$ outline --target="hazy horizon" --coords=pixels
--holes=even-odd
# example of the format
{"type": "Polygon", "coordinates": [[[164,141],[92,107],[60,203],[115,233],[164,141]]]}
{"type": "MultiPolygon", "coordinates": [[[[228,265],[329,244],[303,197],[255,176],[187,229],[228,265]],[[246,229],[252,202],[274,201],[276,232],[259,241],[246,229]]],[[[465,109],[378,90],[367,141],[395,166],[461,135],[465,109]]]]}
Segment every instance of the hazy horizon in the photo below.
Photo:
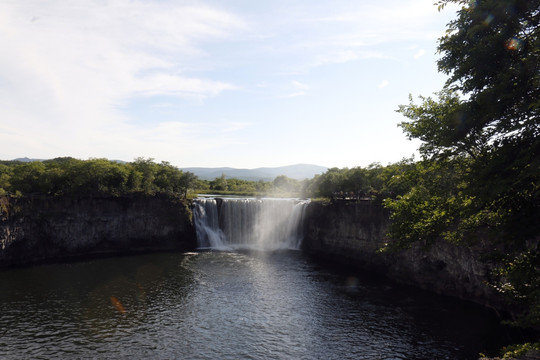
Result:
{"type": "MultiPolygon", "coordinates": [[[[268,166],[257,166],[249,168],[243,168],[227,166],[180,166],[183,168],[194,168],[209,169],[226,168],[243,169],[250,170],[264,168],[277,168],[297,166],[305,166],[303,165],[312,166],[316,166],[318,167],[331,168],[326,166],[318,164],[295,163],[297,164],[286,164],[274,166],[266,167],[268,166]]],[[[40,161],[51,160],[55,158],[32,158],[25,156],[23,157],[18,157],[10,159],[0,159],[0,161],[40,161]]],[[[135,159],[130,160],[118,159],[113,159],[105,157],[100,157],[112,161],[116,161],[128,163],[134,161],[135,159]]],[[[75,157],[76,159],[81,160],[87,160],[96,158],[98,157],[92,157],[85,159],[75,157]]],[[[59,158],[66,157],[70,157],[68,156],[59,156],[59,158]]],[[[149,159],[148,158],[143,156],[143,158],[149,159]]],[[[168,161],[166,160],[159,160],[162,161],[168,161]]]]}

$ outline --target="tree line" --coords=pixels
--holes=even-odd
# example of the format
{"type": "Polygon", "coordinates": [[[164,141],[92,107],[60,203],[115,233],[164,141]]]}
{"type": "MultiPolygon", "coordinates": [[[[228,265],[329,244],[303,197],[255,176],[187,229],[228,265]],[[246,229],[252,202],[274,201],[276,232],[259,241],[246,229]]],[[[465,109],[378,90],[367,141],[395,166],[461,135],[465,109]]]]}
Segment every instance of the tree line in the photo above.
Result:
{"type": "Polygon", "coordinates": [[[132,193],[142,193],[150,195],[162,193],[186,197],[189,189],[193,188],[196,178],[193,173],[181,171],[167,162],[156,163],[151,159],[137,158],[132,162],[124,163],[103,159],[97,159],[81,160],[70,157],[62,157],[49,160],[28,162],[8,161],[0,161],[0,193],[23,194],[38,194],[55,196],[73,194],[96,194],[117,196],[132,193]]]}
{"type": "Polygon", "coordinates": [[[302,182],[298,180],[290,178],[284,175],[278,176],[273,181],[257,180],[249,180],[233,178],[228,178],[224,173],[222,176],[213,180],[198,180],[196,188],[198,192],[209,192],[219,194],[257,195],[265,195],[278,194],[290,196],[297,196],[301,190],[302,182]]]}
{"type": "Polygon", "coordinates": [[[227,178],[224,174],[220,177],[213,180],[206,180],[200,179],[191,172],[185,172],[165,161],[157,163],[151,158],[147,159],[140,157],[131,162],[120,162],[101,158],[82,160],[69,157],[61,157],[53,159],[40,161],[23,162],[19,161],[0,161],[0,194],[27,195],[48,195],[52,196],[67,195],[90,195],[95,194],[119,196],[134,193],[179,195],[186,198],[189,192],[205,192],[246,195],[268,195],[272,194],[294,196],[301,194],[304,182],[282,175],[277,177],[272,181],[258,180],[254,181],[232,178],[227,178]]]}
{"type": "Polygon", "coordinates": [[[131,162],[124,163],[101,158],[85,160],[81,160],[70,157],[61,157],[48,160],[27,162],[15,161],[0,161],[0,194],[37,194],[54,196],[73,194],[97,194],[117,196],[136,192],[148,194],[168,193],[186,196],[188,191],[231,194],[262,195],[281,195],[331,199],[338,193],[360,193],[370,197],[382,199],[386,196],[395,196],[404,194],[408,190],[406,181],[399,178],[416,165],[413,159],[405,159],[398,163],[385,166],[375,162],[367,167],[342,168],[331,168],[324,173],[311,179],[299,180],[282,175],[275,178],[271,181],[259,180],[254,181],[234,178],[228,178],[225,174],[213,180],[202,180],[190,172],[184,172],[167,162],[156,163],[152,159],[138,158],[131,162]]]}

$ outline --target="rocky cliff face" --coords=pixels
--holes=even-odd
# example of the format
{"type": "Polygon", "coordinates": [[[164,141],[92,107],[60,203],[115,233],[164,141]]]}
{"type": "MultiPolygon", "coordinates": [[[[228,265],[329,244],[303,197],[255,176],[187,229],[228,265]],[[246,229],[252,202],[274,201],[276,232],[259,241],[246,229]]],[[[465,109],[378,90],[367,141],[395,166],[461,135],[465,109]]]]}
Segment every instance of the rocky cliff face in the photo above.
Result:
{"type": "Polygon", "coordinates": [[[312,203],[307,210],[303,245],[304,251],[319,257],[381,274],[403,283],[413,285],[437,293],[461,298],[499,309],[506,309],[505,301],[500,295],[486,284],[489,280],[491,265],[482,261],[482,254],[486,249],[480,244],[474,247],[456,246],[443,241],[438,242],[426,249],[419,245],[407,250],[391,253],[381,253],[377,251],[386,243],[385,234],[389,221],[388,215],[382,207],[366,200],[365,202],[328,204],[312,203]]]}
{"type": "Polygon", "coordinates": [[[168,197],[133,196],[129,197],[41,197],[13,198],[0,196],[0,266],[6,266],[53,259],[97,254],[168,250],[188,250],[196,248],[196,240],[188,206],[182,201],[168,197]]]}
{"type": "MultiPolygon", "coordinates": [[[[197,247],[196,236],[190,216],[189,205],[179,200],[167,197],[134,196],[130,197],[43,197],[13,198],[0,196],[0,267],[42,261],[102,254],[110,254],[164,250],[192,250],[197,247]]],[[[306,208],[303,250],[316,256],[381,274],[402,282],[442,294],[458,297],[504,310],[504,303],[501,297],[485,283],[489,281],[490,265],[480,261],[483,248],[480,244],[476,248],[460,247],[441,241],[426,249],[419,246],[396,253],[381,253],[377,251],[385,244],[385,233],[389,222],[388,215],[382,207],[369,201],[364,202],[328,204],[312,203],[306,208]]]]}

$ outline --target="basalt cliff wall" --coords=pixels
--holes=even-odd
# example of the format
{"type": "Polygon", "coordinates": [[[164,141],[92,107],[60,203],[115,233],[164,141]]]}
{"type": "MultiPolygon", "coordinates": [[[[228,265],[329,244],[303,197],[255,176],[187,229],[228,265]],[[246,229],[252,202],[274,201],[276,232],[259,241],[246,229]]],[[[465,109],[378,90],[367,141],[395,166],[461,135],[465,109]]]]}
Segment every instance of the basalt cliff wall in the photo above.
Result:
{"type": "Polygon", "coordinates": [[[190,216],[189,206],[182,200],[165,196],[152,196],[134,195],[124,197],[84,196],[47,197],[41,196],[20,198],[4,196],[0,197],[0,267],[75,257],[83,257],[101,254],[118,254],[145,251],[180,250],[196,249],[196,239],[190,216]]]}
{"type": "Polygon", "coordinates": [[[312,202],[306,210],[303,246],[304,251],[322,259],[383,275],[399,282],[411,285],[441,294],[460,298],[505,311],[507,306],[502,296],[491,287],[487,285],[493,265],[482,260],[487,245],[478,244],[474,247],[454,245],[444,241],[439,241],[427,248],[419,244],[410,249],[397,252],[379,252],[387,240],[385,235],[389,222],[389,215],[382,206],[370,201],[360,201],[358,202],[338,202],[331,204],[312,202]]]}
{"type": "MultiPolygon", "coordinates": [[[[197,245],[189,204],[179,199],[163,196],[134,195],[126,197],[75,196],[57,197],[14,197],[0,196],[0,267],[38,262],[99,255],[172,250],[188,251],[196,249],[197,245]]],[[[418,245],[408,250],[398,252],[382,253],[378,251],[386,243],[385,235],[389,220],[388,213],[379,205],[370,201],[338,202],[333,204],[311,203],[305,212],[303,251],[323,259],[377,273],[398,281],[442,294],[461,298],[499,309],[505,309],[504,300],[487,284],[492,266],[480,260],[486,248],[479,244],[474,247],[460,247],[441,241],[426,249],[418,245]]]]}

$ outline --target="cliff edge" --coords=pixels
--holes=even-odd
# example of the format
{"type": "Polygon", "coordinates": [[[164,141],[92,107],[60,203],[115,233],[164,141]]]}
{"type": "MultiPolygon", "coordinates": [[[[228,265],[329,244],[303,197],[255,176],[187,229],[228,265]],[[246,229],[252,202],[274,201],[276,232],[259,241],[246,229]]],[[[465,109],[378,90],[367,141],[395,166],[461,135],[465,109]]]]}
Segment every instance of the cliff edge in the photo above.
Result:
{"type": "Polygon", "coordinates": [[[491,271],[495,265],[482,260],[487,250],[485,245],[479,244],[472,246],[457,246],[444,241],[438,241],[426,248],[417,243],[410,249],[393,252],[379,252],[388,240],[385,235],[389,221],[389,215],[382,206],[371,201],[360,201],[358,202],[338,202],[331,204],[311,203],[307,209],[303,244],[303,250],[317,257],[383,275],[399,282],[418,287],[441,294],[455,297],[474,302],[497,309],[504,310],[508,307],[504,298],[489,285],[491,271]]]}
{"type": "Polygon", "coordinates": [[[180,250],[191,250],[196,248],[196,239],[188,204],[183,200],[168,196],[148,196],[135,194],[130,196],[121,197],[103,196],[78,196],[50,197],[42,196],[14,197],[0,196],[0,267],[76,257],[82,257],[100,254],[118,254],[145,251],[180,250]]]}

